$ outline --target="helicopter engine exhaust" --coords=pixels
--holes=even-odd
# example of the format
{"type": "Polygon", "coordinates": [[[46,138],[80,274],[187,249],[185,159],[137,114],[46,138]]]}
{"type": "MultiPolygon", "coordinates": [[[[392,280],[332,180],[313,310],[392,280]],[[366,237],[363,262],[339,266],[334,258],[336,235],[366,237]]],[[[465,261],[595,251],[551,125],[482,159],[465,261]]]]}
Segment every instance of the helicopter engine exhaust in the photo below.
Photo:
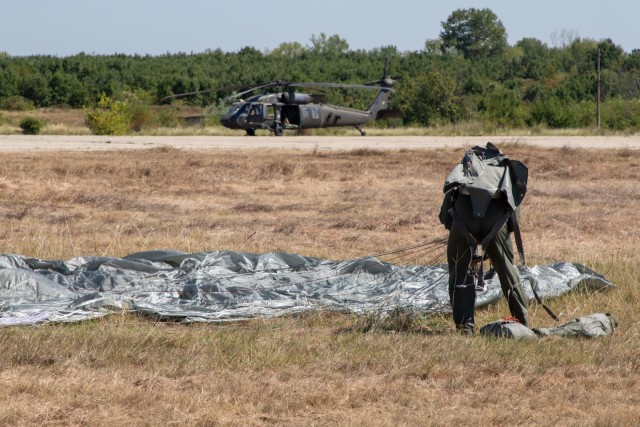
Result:
{"type": "Polygon", "coordinates": [[[312,95],[292,92],[282,92],[279,97],[280,102],[288,104],[298,105],[302,105],[314,102],[314,99],[312,95]]]}

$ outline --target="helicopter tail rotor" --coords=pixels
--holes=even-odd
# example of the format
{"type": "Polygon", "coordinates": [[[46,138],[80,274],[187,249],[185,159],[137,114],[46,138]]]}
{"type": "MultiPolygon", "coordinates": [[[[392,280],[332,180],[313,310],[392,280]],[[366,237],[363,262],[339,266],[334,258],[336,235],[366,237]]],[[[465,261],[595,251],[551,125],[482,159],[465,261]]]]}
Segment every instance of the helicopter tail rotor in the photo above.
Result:
{"type": "Polygon", "coordinates": [[[402,80],[402,77],[398,76],[390,76],[387,71],[388,69],[388,62],[385,58],[383,73],[382,78],[379,80],[364,83],[364,85],[369,86],[379,86],[387,88],[392,88],[396,82],[402,80]]]}

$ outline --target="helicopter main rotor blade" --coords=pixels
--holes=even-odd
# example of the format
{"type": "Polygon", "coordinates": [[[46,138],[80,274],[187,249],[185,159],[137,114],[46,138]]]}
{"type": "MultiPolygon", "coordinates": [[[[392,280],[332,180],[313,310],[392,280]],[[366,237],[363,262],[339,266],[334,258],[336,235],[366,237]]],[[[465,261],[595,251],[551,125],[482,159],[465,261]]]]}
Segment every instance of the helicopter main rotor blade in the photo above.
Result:
{"type": "Polygon", "coordinates": [[[228,100],[231,99],[240,98],[244,95],[260,89],[266,88],[270,87],[285,86],[289,84],[288,82],[280,81],[270,81],[272,82],[265,83],[251,88],[243,91],[236,94],[233,94],[226,98],[224,98],[228,100]]]}
{"type": "Polygon", "coordinates": [[[203,90],[190,92],[171,95],[166,96],[159,101],[163,103],[171,99],[175,99],[189,96],[201,94],[214,92],[219,91],[216,89],[210,89],[206,90],[203,90]]]}
{"type": "MultiPolygon", "coordinates": [[[[262,89],[274,87],[281,87],[288,91],[290,87],[315,88],[324,88],[354,89],[380,90],[381,87],[372,86],[372,84],[379,84],[383,81],[360,84],[323,83],[319,82],[292,82],[280,80],[275,80],[245,89],[238,93],[233,94],[223,99],[230,100],[240,98],[249,93],[262,89]]],[[[171,99],[186,97],[201,94],[214,92],[219,93],[230,89],[227,87],[222,88],[203,90],[171,95],[162,98],[160,102],[165,102],[171,99]]],[[[393,91],[390,87],[383,86],[386,90],[393,91]]]]}
{"type": "Polygon", "coordinates": [[[380,87],[369,86],[361,84],[351,84],[329,83],[324,83],[302,82],[291,82],[286,86],[299,87],[323,87],[345,89],[359,89],[376,90],[380,90],[380,87]]]}
{"type": "Polygon", "coordinates": [[[212,89],[202,90],[170,95],[161,99],[161,102],[165,102],[171,99],[181,98],[196,95],[215,92],[216,93],[225,92],[231,90],[241,90],[241,92],[233,94],[224,99],[232,99],[240,97],[250,92],[264,88],[278,86],[286,86],[289,82],[281,81],[272,81],[256,86],[248,86],[246,85],[242,86],[228,87],[230,86],[212,89]]]}
{"type": "Polygon", "coordinates": [[[364,83],[363,84],[367,86],[380,85],[384,84],[386,79],[388,84],[389,80],[394,83],[398,81],[404,80],[402,76],[386,76],[381,79],[375,81],[371,81],[364,83]]]}

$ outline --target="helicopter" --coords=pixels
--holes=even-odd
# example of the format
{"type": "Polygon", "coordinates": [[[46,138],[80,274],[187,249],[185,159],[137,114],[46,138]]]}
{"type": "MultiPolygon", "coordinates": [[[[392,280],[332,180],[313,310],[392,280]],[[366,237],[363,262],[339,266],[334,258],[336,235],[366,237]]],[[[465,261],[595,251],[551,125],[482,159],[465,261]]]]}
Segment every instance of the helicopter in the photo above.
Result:
{"type": "MultiPolygon", "coordinates": [[[[363,137],[366,133],[361,126],[375,120],[386,118],[404,118],[402,111],[389,108],[389,99],[396,81],[386,74],[386,65],[385,72],[381,80],[360,84],[322,83],[306,82],[291,82],[279,80],[273,81],[256,86],[225,98],[226,101],[234,101],[227,113],[220,117],[221,125],[231,129],[243,129],[248,136],[255,136],[257,130],[267,130],[278,136],[282,136],[285,130],[292,130],[337,127],[355,127],[363,137]],[[324,103],[322,95],[295,92],[295,88],[308,88],[312,89],[327,88],[377,90],[377,94],[367,110],[361,110],[324,103]],[[245,99],[243,97],[253,92],[271,88],[281,88],[281,90],[271,93],[251,95],[245,99]]],[[[184,96],[202,92],[193,92],[165,98],[184,96]]]]}

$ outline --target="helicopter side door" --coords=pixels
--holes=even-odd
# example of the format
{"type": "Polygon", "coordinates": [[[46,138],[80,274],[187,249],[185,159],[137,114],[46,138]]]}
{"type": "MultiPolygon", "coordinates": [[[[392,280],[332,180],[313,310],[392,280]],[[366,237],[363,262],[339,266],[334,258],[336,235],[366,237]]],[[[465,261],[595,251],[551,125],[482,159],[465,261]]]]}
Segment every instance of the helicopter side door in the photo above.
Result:
{"type": "Polygon", "coordinates": [[[309,128],[314,128],[321,127],[322,122],[321,119],[321,107],[318,105],[300,105],[300,127],[309,128]]]}
{"type": "Polygon", "coordinates": [[[281,106],[280,112],[280,116],[283,128],[296,128],[300,126],[300,105],[285,105],[287,104],[281,106]]]}

